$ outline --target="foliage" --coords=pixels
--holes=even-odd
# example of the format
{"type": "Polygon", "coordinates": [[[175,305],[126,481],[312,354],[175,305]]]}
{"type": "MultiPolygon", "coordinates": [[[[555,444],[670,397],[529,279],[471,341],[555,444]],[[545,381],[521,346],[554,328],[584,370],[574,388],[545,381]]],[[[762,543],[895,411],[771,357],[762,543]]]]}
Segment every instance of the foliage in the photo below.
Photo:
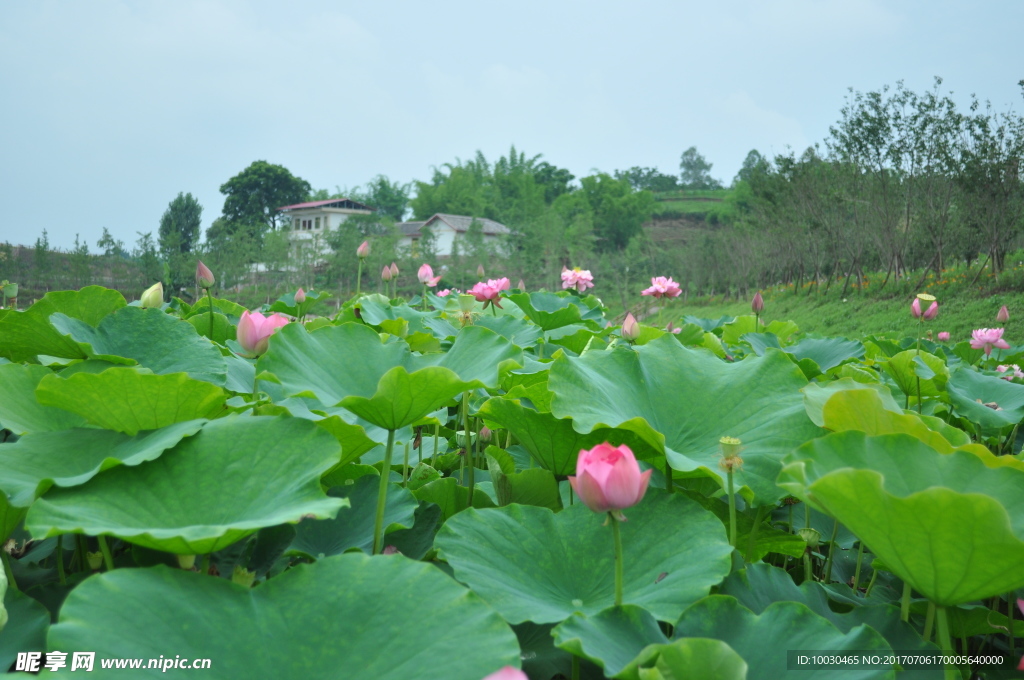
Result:
{"type": "Polygon", "coordinates": [[[226,228],[229,234],[242,228],[259,241],[266,230],[274,230],[278,225],[279,207],[304,202],[312,191],[308,182],[294,175],[285,167],[258,160],[220,186],[220,192],[226,196],[222,215],[228,224],[226,228]]]}

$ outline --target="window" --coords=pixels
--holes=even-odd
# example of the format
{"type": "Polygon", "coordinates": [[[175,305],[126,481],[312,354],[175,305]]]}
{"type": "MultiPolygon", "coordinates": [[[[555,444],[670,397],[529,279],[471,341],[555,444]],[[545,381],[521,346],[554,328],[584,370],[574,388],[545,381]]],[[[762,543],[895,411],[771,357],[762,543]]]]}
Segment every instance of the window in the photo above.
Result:
{"type": "Polygon", "coordinates": [[[320,225],[320,217],[316,217],[315,220],[315,227],[314,227],[316,230],[320,230],[321,226],[320,225]]]}

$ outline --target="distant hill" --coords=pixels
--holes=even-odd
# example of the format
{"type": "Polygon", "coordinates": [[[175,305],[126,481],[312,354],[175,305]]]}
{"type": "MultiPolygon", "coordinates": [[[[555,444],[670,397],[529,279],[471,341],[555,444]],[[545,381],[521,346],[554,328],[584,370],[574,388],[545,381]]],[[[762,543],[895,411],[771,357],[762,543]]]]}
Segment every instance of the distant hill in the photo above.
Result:
{"type": "Polygon", "coordinates": [[[676,217],[696,215],[704,216],[717,204],[721,204],[730,193],[731,189],[722,189],[718,190],[676,190],[668,192],[658,192],[654,194],[656,202],[654,213],[655,219],[670,219],[676,217]]]}

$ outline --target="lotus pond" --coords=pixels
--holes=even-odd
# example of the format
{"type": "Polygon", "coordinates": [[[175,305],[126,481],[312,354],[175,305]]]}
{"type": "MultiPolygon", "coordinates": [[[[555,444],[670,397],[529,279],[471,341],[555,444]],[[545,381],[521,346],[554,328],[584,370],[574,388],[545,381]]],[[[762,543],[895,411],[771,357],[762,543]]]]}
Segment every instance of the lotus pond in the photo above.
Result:
{"type": "Polygon", "coordinates": [[[392,680],[478,680],[511,665],[535,680],[558,678],[700,679],[1018,677],[1024,626],[1017,604],[1024,587],[1024,470],[1017,427],[1024,418],[1024,384],[998,365],[1024,364],[1024,347],[974,349],[969,342],[818,337],[762,314],[714,320],[690,317],[681,329],[613,325],[594,295],[496,289],[484,308],[474,297],[432,295],[408,301],[364,294],[327,318],[304,313],[325,294],[288,295],[261,311],[286,315],[255,352],[249,334],[260,331],[258,318],[231,301],[208,297],[191,306],[178,299],[148,309],[112,290],[90,287],[50,294],[26,310],[0,310],[0,521],[4,567],[0,667],[71,676],[72,653],[95,653],[94,677],[325,678],[392,680]],[[573,489],[579,455],[605,443],[632,451],[648,486],[620,521],[594,510],[573,489]],[[148,660],[209,659],[202,670],[145,666],[148,660]],[[143,659],[137,671],[107,666],[105,659],[143,659]],[[946,653],[954,663],[920,663],[946,653]]]}

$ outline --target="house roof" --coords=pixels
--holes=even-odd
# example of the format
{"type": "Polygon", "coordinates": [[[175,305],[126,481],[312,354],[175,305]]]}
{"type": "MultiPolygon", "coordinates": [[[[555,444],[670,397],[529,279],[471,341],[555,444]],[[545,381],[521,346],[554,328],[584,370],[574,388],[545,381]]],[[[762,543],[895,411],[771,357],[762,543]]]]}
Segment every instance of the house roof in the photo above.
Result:
{"type": "Polygon", "coordinates": [[[445,214],[437,213],[430,218],[421,226],[430,226],[433,222],[441,221],[447,224],[457,232],[464,233],[468,231],[470,226],[474,219],[480,224],[482,233],[492,235],[502,235],[511,233],[509,228],[502,224],[487,218],[476,217],[445,214]]]}
{"type": "Polygon", "coordinates": [[[420,229],[425,223],[424,221],[414,221],[410,222],[400,222],[395,225],[399,229],[403,236],[418,236],[420,229]]]}
{"type": "Polygon", "coordinates": [[[370,210],[374,210],[371,207],[347,198],[340,198],[336,199],[331,199],[301,203],[284,206],[278,208],[279,211],[285,211],[323,207],[343,208],[347,209],[370,210]]]}

